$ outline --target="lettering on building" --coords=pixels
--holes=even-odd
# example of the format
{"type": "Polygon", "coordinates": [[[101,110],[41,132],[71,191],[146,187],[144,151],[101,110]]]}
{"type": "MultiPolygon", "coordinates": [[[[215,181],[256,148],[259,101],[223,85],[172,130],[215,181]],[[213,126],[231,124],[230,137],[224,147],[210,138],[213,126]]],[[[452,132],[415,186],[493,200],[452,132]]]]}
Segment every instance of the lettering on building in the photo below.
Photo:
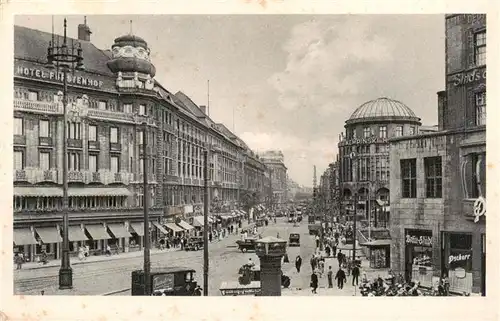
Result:
{"type": "Polygon", "coordinates": [[[486,68],[483,68],[479,69],[475,69],[471,71],[456,74],[451,76],[450,78],[450,82],[456,87],[465,85],[479,81],[486,81],[486,68]]]}
{"type": "MultiPolygon", "coordinates": [[[[64,78],[64,73],[62,72],[48,71],[36,68],[29,68],[21,66],[16,66],[16,75],[26,77],[47,80],[54,81],[63,82],[64,78]]],[[[73,75],[68,75],[67,80],[68,84],[72,84],[90,87],[100,88],[104,85],[102,81],[85,77],[73,75]]]]}
{"type": "Polygon", "coordinates": [[[448,260],[448,264],[450,264],[454,262],[459,262],[466,261],[472,258],[470,254],[459,254],[457,255],[450,255],[448,260]]]}
{"type": "Polygon", "coordinates": [[[406,244],[416,245],[425,246],[432,246],[432,237],[428,236],[422,236],[406,235],[406,244]]]}

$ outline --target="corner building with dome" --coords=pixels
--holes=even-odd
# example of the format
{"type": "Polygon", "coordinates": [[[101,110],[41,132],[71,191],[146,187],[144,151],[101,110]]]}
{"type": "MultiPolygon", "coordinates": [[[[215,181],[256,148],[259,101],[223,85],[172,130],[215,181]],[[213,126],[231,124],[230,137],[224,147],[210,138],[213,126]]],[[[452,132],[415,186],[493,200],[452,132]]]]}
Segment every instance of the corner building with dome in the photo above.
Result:
{"type": "MultiPolygon", "coordinates": [[[[116,38],[110,50],[101,50],[90,42],[90,27],[85,23],[78,25],[78,39],[67,38],[68,47],[81,43],[85,70],[70,72],[68,78],[67,142],[70,252],[75,256],[79,247],[88,245],[92,254],[102,254],[107,245],[115,247],[117,252],[142,250],[145,227],[151,229],[153,243],[166,236],[194,234],[203,222],[203,150],[208,146],[213,152],[209,153],[209,203],[218,209],[211,208],[210,226],[241,220],[247,214],[237,205],[240,193],[248,192],[266,196],[265,164],[243,141],[223,125],[212,120],[208,115],[205,107],[196,105],[190,98],[181,92],[171,93],[155,79],[156,71],[150,56],[150,49],[145,39],[129,34],[116,38]],[[143,187],[144,147],[147,153],[149,194],[144,196],[143,187]],[[143,205],[146,197],[149,201],[151,224],[147,227],[143,223],[143,205]],[[145,129],[147,133],[146,145],[144,138],[145,129]]],[[[63,117],[62,94],[64,72],[48,65],[47,54],[50,41],[59,46],[64,41],[61,36],[19,26],[14,26],[14,126],[13,149],[14,157],[13,184],[14,252],[23,252],[28,260],[36,260],[44,250],[53,259],[59,258],[62,239],[62,203],[63,117]]]]}
{"type": "MultiPolygon", "coordinates": [[[[354,211],[356,211],[359,231],[361,235],[361,243],[376,239],[389,240],[388,224],[390,220],[390,184],[389,138],[415,135],[419,132],[421,125],[420,118],[407,106],[402,102],[384,97],[366,102],[357,108],[345,123],[345,132],[341,133],[338,145],[339,165],[339,189],[341,194],[340,219],[348,222],[353,220],[354,211]],[[357,192],[358,202],[354,205],[354,196],[357,192]],[[368,224],[372,225],[368,236],[368,224]]],[[[390,261],[390,240],[385,242],[379,241],[378,251],[379,255],[370,256],[372,261],[371,265],[379,267],[388,266],[390,261]]]]}

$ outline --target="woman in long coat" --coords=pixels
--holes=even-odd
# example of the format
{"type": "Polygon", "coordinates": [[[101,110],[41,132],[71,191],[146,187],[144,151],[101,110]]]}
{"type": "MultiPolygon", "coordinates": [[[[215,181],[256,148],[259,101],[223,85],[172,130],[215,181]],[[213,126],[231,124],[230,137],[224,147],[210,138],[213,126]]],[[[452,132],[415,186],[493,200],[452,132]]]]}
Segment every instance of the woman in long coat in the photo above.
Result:
{"type": "Polygon", "coordinates": [[[314,271],[313,271],[311,275],[311,281],[310,285],[312,289],[312,293],[317,294],[318,282],[318,277],[314,271]]]}
{"type": "Polygon", "coordinates": [[[302,259],[299,254],[296,258],[295,262],[295,266],[298,274],[299,272],[300,274],[300,270],[302,263],[302,259]]]}

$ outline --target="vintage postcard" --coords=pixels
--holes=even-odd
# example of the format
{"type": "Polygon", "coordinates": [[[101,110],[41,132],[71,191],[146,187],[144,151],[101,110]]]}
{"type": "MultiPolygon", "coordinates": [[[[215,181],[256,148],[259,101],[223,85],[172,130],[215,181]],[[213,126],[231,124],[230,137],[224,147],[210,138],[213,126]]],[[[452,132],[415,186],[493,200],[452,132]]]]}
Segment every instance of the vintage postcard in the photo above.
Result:
{"type": "Polygon", "coordinates": [[[497,75],[486,64],[498,64],[498,6],[488,7],[486,1],[471,4],[443,2],[441,7],[398,8],[380,0],[381,10],[360,0],[356,13],[330,2],[327,13],[322,5],[289,8],[284,1],[240,1],[235,12],[221,4],[204,12],[183,4],[177,10],[159,2],[136,10],[131,6],[104,13],[104,5],[40,6],[40,12],[13,4],[4,22],[5,47],[13,59],[5,61],[4,98],[4,214],[2,236],[3,302],[13,302],[0,308],[4,319],[135,319],[284,319],[291,320],[371,317],[448,318],[457,310],[485,311],[482,315],[467,314],[467,318],[490,320],[497,314],[490,302],[497,296],[496,247],[492,235],[495,225],[492,203],[486,204],[487,194],[496,193],[494,169],[498,165],[494,138],[487,143],[487,122],[494,136],[497,110],[485,107],[496,103],[498,92],[486,93],[497,75]],[[386,299],[407,296],[412,306],[386,299]],[[150,298],[146,296],[197,296],[209,298],[150,298]]]}

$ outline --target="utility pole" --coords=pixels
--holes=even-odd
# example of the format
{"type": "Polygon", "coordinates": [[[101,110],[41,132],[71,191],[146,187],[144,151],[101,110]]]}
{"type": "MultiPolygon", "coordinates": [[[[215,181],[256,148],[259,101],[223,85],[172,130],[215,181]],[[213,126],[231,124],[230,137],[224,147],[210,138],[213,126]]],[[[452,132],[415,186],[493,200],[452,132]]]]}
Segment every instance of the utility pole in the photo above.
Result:
{"type": "Polygon", "coordinates": [[[204,166],[203,170],[204,176],[204,221],[203,232],[204,250],[204,254],[203,256],[204,260],[203,271],[204,281],[203,292],[204,296],[208,296],[208,273],[209,269],[208,248],[208,213],[209,209],[208,202],[209,195],[208,190],[208,183],[209,179],[208,174],[208,150],[204,148],[203,154],[204,166]]]}
{"type": "Polygon", "coordinates": [[[147,153],[148,147],[148,143],[147,123],[144,122],[143,125],[144,126],[143,131],[143,194],[144,216],[144,284],[145,288],[144,295],[151,295],[150,290],[151,290],[150,279],[150,270],[151,266],[150,261],[150,244],[149,221],[149,200],[148,177],[148,157],[147,153]]]}
{"type": "Polygon", "coordinates": [[[272,177],[273,171],[271,167],[269,170],[269,204],[269,208],[270,212],[272,210],[273,202],[273,194],[272,181],[272,177]]]}

